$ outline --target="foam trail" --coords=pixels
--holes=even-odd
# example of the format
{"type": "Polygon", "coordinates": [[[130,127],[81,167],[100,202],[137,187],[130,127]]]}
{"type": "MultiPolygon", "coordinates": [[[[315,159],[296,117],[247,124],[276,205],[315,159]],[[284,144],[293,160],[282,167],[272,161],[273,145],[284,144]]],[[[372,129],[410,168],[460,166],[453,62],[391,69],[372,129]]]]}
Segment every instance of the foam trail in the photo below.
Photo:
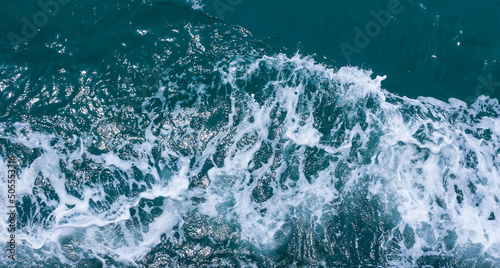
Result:
{"type": "MultiPolygon", "coordinates": [[[[188,88],[178,88],[191,78],[184,75],[170,75],[162,81],[160,90],[142,103],[142,114],[136,114],[141,133],[134,137],[121,138],[118,131],[110,136],[102,152],[95,150],[103,136],[99,129],[115,130],[121,127],[109,120],[94,124],[93,131],[64,139],[63,134],[37,131],[30,124],[14,122],[0,127],[1,142],[31,155],[22,168],[18,195],[23,196],[21,207],[28,201],[36,210],[23,212],[27,219],[21,228],[20,239],[37,252],[51,249],[62,262],[75,263],[81,255],[90,253],[100,259],[111,258],[138,266],[150,249],[166,240],[189,244],[184,235],[193,236],[186,223],[195,218],[214,220],[221,226],[213,241],[228,241],[233,235],[264,253],[286,248],[299,261],[318,264],[328,262],[328,254],[337,255],[334,246],[345,235],[335,222],[347,210],[357,208],[362,218],[367,214],[382,215],[376,228],[365,222],[379,244],[372,250],[386,254],[383,264],[392,266],[415,265],[425,256],[462,256],[473,259],[476,253],[496,261],[500,258],[499,223],[497,219],[500,190],[500,125],[498,100],[481,97],[470,107],[455,98],[445,102],[423,97],[416,100],[396,96],[382,89],[380,84],[384,77],[371,78],[372,72],[351,67],[334,70],[298,54],[292,57],[284,55],[260,56],[255,52],[215,63],[208,84],[201,78],[194,78],[188,88]],[[186,97],[175,103],[168,93],[182,91],[186,97]]],[[[173,66],[164,73],[175,73],[180,66],[173,66]]],[[[1,208],[2,225],[6,220],[6,210],[1,208]]],[[[4,241],[8,235],[2,227],[0,240],[4,241]]],[[[178,251],[187,254],[194,248],[183,248],[178,251]]],[[[5,167],[6,161],[2,154],[0,164],[5,167]]]]}

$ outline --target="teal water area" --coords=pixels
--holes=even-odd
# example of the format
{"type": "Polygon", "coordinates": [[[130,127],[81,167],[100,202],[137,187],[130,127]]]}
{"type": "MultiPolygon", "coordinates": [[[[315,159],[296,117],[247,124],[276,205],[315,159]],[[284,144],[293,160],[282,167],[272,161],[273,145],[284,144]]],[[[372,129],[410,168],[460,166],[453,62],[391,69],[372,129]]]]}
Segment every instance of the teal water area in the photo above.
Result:
{"type": "MultiPolygon", "coordinates": [[[[376,75],[387,75],[384,85],[389,91],[410,97],[429,96],[445,100],[451,97],[469,101],[483,94],[498,98],[500,94],[500,79],[499,54],[500,38],[497,33],[500,22],[498,15],[500,11],[500,2],[494,1],[479,3],[472,1],[348,1],[317,1],[312,3],[301,1],[253,1],[237,0],[227,1],[217,0],[213,1],[199,1],[197,5],[203,6],[203,11],[227,23],[244,27],[256,38],[278,50],[290,53],[300,52],[309,55],[315,54],[319,61],[339,68],[348,64],[373,70],[376,75]],[[391,13],[392,19],[384,18],[392,5],[399,12],[391,13]],[[356,28],[360,30],[366,38],[360,37],[356,28]]],[[[39,48],[45,38],[53,38],[64,30],[76,32],[83,39],[87,38],[88,47],[80,48],[81,53],[73,53],[75,59],[103,55],[102,59],[112,54],[113,46],[105,43],[116,29],[109,25],[115,11],[128,9],[135,5],[125,1],[96,3],[88,1],[62,5],[62,11],[51,17],[34,38],[29,38],[28,45],[16,49],[39,48]],[[96,35],[84,35],[85,32],[96,35]]],[[[41,9],[33,1],[4,1],[2,11],[2,43],[4,62],[9,61],[12,46],[7,33],[12,32],[22,37],[23,15],[32,22],[32,15],[41,9]]],[[[31,52],[29,56],[13,59],[22,62],[45,63],[55,56],[31,52]]],[[[148,22],[157,24],[169,19],[169,14],[152,14],[138,20],[132,19],[134,23],[148,22]]],[[[112,21],[117,25],[132,20],[128,15],[112,21]]],[[[176,3],[191,8],[181,2],[176,3]]],[[[162,1],[151,1],[158,4],[162,1]]]]}
{"type": "Polygon", "coordinates": [[[349,64],[371,69],[378,75],[387,75],[388,79],[383,84],[389,91],[413,98],[420,96],[430,96],[445,100],[452,97],[464,100],[484,94],[499,98],[500,94],[500,38],[497,33],[500,26],[500,1],[481,2],[473,1],[324,1],[259,1],[242,1],[203,1],[206,12],[222,18],[229,23],[240,25],[250,30],[254,36],[286,51],[300,51],[307,54],[316,54],[319,61],[339,67],[349,64]],[[366,36],[369,41],[358,38],[360,46],[356,47],[357,32],[355,28],[359,28],[364,33],[374,33],[366,36]],[[355,47],[345,53],[341,47],[342,42],[355,47]],[[392,6],[397,12],[390,13],[393,19],[383,19],[392,6]],[[380,25],[380,31],[373,23],[380,25]]]}
{"type": "MultiPolygon", "coordinates": [[[[88,0],[0,1],[0,197],[6,193],[7,158],[17,156],[17,262],[0,255],[1,267],[34,267],[498,267],[500,260],[500,120],[500,69],[499,2],[445,1],[284,1],[238,0],[106,1],[88,0]]],[[[6,199],[0,198],[0,247],[5,249],[7,213],[6,199]]]]}

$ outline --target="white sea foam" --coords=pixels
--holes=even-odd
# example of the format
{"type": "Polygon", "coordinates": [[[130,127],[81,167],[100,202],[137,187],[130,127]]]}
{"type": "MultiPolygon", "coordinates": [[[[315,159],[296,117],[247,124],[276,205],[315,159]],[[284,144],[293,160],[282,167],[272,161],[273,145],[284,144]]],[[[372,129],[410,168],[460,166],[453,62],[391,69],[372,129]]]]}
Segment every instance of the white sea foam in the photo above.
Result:
{"type": "MultiPolygon", "coordinates": [[[[114,150],[98,155],[86,151],[94,138],[92,133],[83,133],[72,141],[78,148],[71,152],[58,134],[32,131],[28,123],[14,123],[15,133],[6,135],[6,126],[0,126],[0,137],[32,149],[38,148],[43,151],[30,165],[22,170],[18,190],[19,195],[33,195],[35,180],[40,174],[49,181],[60,200],[47,200],[46,204],[54,208],[45,228],[38,223],[30,223],[21,229],[19,239],[36,248],[55,248],[55,254],[68,261],[60,242],[77,231],[84,233],[77,246],[100,256],[106,254],[133,264],[145,256],[149,249],[160,242],[160,234],[174,235],[174,226],[181,226],[187,213],[194,210],[211,217],[222,215],[226,221],[238,225],[241,238],[263,249],[272,247],[277,233],[290,218],[307,217],[310,221],[319,223],[330,215],[335,215],[339,199],[361,190],[363,178],[370,178],[367,186],[369,197],[380,197],[387,210],[395,209],[401,218],[383,239],[383,247],[389,251],[388,243],[407,228],[414,230],[415,245],[409,246],[400,241],[399,258],[391,261],[392,265],[412,264],[422,255],[454,254],[472,244],[480,244],[483,252],[500,259],[499,209],[500,185],[500,125],[498,100],[481,97],[470,107],[455,98],[445,102],[422,97],[417,100],[401,98],[381,89],[380,84],[384,77],[371,78],[372,72],[351,67],[335,70],[316,63],[311,58],[298,55],[290,58],[282,54],[271,57],[236,57],[228,62],[219,62],[213,70],[222,82],[213,86],[201,84],[194,88],[200,96],[190,108],[168,109],[163,92],[166,87],[175,86],[177,77],[162,83],[162,90],[143,104],[145,117],[163,117],[163,123],[149,125],[144,131],[144,141],[131,144],[138,157],[131,160],[121,159],[114,150]],[[61,167],[60,160],[71,171],[75,171],[75,183],[83,184],[91,178],[74,166],[86,156],[103,171],[116,172],[125,179],[125,186],[132,188],[133,183],[148,188],[137,195],[121,195],[111,202],[106,201],[105,182],[96,182],[89,186],[81,186],[80,199],[67,191],[68,177],[61,167]],[[147,225],[129,226],[125,223],[132,218],[131,209],[137,209],[142,199],[152,200],[164,197],[163,212],[147,225]],[[217,116],[219,107],[207,107],[205,100],[226,86],[231,90],[226,119],[215,129],[207,122],[217,116]],[[189,184],[200,172],[207,161],[214,165],[205,173],[210,182],[206,187],[189,188],[189,184]],[[154,98],[164,103],[164,114],[156,115],[146,108],[154,98]],[[133,167],[156,180],[152,185],[133,179],[133,167]],[[106,210],[98,212],[90,208],[90,200],[109,204],[106,210]],[[454,232],[457,238],[452,247],[446,247],[444,238],[454,232]],[[335,171],[343,164],[351,170],[339,177],[335,171]],[[310,163],[308,157],[319,152],[325,154],[310,163]],[[202,197],[205,201],[198,204],[191,203],[191,197],[202,197]],[[334,185],[340,180],[345,183],[339,191],[334,185]],[[161,160],[155,160],[154,150],[159,150],[161,160]],[[202,122],[200,128],[192,124],[199,118],[202,122]],[[325,129],[321,121],[334,122],[325,129]],[[496,220],[489,219],[491,213],[495,213],[496,220]],[[325,158],[323,166],[316,163],[325,158]],[[259,85],[257,78],[266,80],[259,85]]],[[[0,208],[1,220],[0,241],[7,241],[5,205],[0,208]]],[[[0,165],[6,168],[6,159],[1,158],[0,165]]],[[[6,169],[1,168],[0,175],[5,179],[6,169]]],[[[0,188],[7,189],[3,179],[0,188]]],[[[120,183],[115,179],[108,183],[120,183]]]]}

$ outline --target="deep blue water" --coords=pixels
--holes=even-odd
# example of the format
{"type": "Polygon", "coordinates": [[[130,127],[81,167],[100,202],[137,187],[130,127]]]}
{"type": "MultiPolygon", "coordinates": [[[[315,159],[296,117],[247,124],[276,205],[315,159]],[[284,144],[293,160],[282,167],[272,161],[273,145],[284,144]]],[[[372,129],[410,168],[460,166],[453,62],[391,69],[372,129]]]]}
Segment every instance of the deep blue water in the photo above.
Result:
{"type": "Polygon", "coordinates": [[[106,1],[88,0],[8,1],[0,1],[0,246],[4,248],[0,266],[7,267],[500,267],[500,108],[498,100],[500,93],[500,2],[446,1],[277,1],[245,0],[106,1]],[[8,258],[9,225],[9,157],[16,157],[16,261],[8,258]]]}

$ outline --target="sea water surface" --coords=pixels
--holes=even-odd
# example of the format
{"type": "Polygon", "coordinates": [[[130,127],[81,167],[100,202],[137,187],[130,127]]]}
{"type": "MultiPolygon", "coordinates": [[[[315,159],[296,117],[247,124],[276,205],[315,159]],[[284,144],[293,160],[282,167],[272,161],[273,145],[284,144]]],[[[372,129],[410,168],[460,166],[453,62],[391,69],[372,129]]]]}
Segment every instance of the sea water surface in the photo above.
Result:
{"type": "Polygon", "coordinates": [[[153,0],[77,0],[2,1],[0,14],[0,267],[500,267],[500,35],[500,2],[384,0],[369,1],[153,0]],[[8,157],[16,156],[16,261],[8,259],[8,157]]]}

